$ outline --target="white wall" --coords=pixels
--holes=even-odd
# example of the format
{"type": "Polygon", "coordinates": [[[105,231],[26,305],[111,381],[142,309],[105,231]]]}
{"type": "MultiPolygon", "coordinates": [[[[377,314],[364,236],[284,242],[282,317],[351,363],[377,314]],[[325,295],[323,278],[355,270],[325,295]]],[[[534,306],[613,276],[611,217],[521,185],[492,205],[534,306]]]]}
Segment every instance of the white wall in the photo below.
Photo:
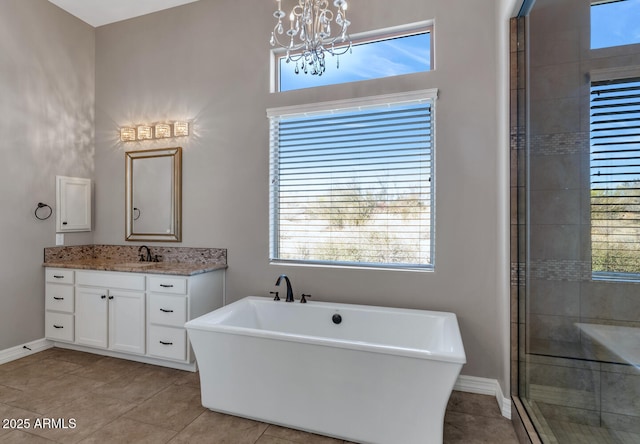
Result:
{"type": "MultiPolygon", "coordinates": [[[[0,350],[42,338],[44,334],[44,293],[43,248],[55,244],[55,215],[45,221],[38,221],[33,214],[38,202],[44,202],[55,208],[55,175],[93,177],[93,163],[95,34],[93,29],[44,0],[1,0],[0,5],[0,123],[0,228],[2,243],[0,253],[0,350]]],[[[67,244],[92,242],[92,233],[66,235],[67,244]]]]}
{"type": "Polygon", "coordinates": [[[435,72],[276,94],[269,94],[269,39],[274,2],[241,0],[204,0],[181,7],[96,29],[96,243],[119,244],[124,240],[124,150],[168,146],[153,142],[124,145],[118,142],[118,126],[169,119],[193,119],[193,135],[183,144],[184,180],[183,222],[184,246],[223,247],[229,248],[228,301],[248,295],[266,295],[281,272],[290,275],[297,296],[303,291],[321,300],[451,311],[458,315],[468,358],[463,374],[498,379],[508,394],[508,348],[508,312],[504,269],[506,233],[504,223],[505,164],[504,137],[498,137],[498,106],[501,52],[496,42],[502,37],[495,28],[502,3],[461,0],[351,0],[350,9],[353,33],[430,19],[435,19],[435,72]],[[438,88],[436,168],[436,271],[428,273],[273,266],[268,264],[268,126],[266,108],[426,88],[438,88]]]}

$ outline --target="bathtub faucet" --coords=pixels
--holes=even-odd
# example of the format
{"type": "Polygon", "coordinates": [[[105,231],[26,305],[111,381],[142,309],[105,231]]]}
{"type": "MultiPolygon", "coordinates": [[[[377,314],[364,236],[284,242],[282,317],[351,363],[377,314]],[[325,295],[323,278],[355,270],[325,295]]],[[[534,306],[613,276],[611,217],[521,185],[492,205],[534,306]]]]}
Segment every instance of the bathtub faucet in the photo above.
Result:
{"type": "Polygon", "coordinates": [[[289,278],[284,274],[283,274],[278,277],[278,278],[275,284],[275,286],[279,286],[283,278],[285,279],[287,288],[287,293],[285,302],[295,302],[291,285],[289,278]]]}

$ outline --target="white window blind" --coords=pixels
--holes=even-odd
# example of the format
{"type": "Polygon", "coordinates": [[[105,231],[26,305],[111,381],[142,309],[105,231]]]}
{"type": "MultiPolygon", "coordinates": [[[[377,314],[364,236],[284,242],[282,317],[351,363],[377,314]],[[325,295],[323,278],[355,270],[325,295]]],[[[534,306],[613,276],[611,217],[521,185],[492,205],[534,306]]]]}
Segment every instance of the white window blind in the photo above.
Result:
{"type": "Polygon", "coordinates": [[[612,277],[640,273],[640,78],[593,82],[591,86],[591,155],[590,159],[591,177],[591,227],[592,271],[595,276],[602,275],[612,277]]]}
{"type": "Polygon", "coordinates": [[[289,110],[270,110],[271,180],[271,237],[270,260],[279,262],[411,268],[431,268],[433,264],[433,158],[434,132],[433,119],[435,90],[407,99],[406,95],[359,101],[334,102],[289,110]]]}

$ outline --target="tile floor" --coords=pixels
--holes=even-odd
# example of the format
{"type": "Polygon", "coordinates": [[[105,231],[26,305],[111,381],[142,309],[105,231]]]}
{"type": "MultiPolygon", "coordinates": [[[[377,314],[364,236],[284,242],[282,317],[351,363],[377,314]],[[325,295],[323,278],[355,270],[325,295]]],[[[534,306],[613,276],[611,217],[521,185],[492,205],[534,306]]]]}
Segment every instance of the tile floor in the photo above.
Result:
{"type": "MultiPolygon", "coordinates": [[[[0,366],[0,442],[15,443],[128,443],[295,444],[343,444],[339,440],[213,412],[203,408],[200,402],[198,374],[58,348],[53,348],[0,366]],[[30,428],[18,429],[16,421],[28,419],[30,428]],[[57,422],[56,427],[46,425],[52,420],[57,422]]],[[[458,392],[453,392],[445,418],[444,443],[514,443],[518,442],[511,422],[500,415],[496,402],[492,397],[458,392]]]]}

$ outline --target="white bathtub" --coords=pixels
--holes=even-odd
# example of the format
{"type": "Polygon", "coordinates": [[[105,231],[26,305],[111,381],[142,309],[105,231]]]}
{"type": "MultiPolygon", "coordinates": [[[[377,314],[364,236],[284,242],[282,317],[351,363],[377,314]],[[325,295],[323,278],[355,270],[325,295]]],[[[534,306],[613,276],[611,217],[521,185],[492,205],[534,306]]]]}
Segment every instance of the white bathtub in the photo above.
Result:
{"type": "Polygon", "coordinates": [[[444,413],[453,386],[466,359],[456,317],[451,313],[315,302],[305,304],[280,302],[260,297],[248,297],[188,322],[186,326],[199,366],[203,406],[216,411],[362,443],[429,444],[442,442],[444,413]],[[341,316],[341,324],[334,323],[333,316],[341,316]]]}

